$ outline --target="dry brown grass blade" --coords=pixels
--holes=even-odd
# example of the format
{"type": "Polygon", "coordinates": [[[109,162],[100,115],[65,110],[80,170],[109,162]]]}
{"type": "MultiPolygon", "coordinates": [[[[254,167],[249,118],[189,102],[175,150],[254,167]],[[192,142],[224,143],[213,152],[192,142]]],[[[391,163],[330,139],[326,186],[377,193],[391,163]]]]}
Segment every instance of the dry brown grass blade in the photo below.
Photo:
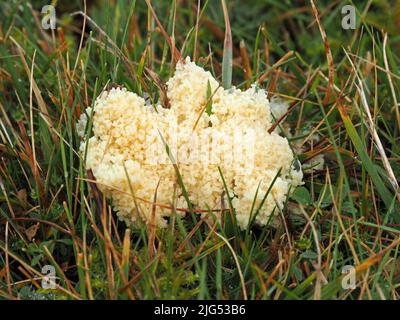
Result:
{"type": "Polygon", "coordinates": [[[120,293],[122,293],[126,291],[127,290],[139,280],[143,274],[144,273],[152,266],[154,262],[158,261],[159,257],[157,256],[156,256],[142,269],[125,285],[121,288],[119,290],[120,293]]]}
{"type": "Polygon", "coordinates": [[[87,9],[87,5],[86,0],[83,0],[84,8],[84,17],[83,24],[82,28],[80,41],[77,55],[75,63],[73,70],[71,79],[73,79],[75,74],[76,69],[79,62],[80,55],[83,43],[84,37],[84,33],[86,25],[86,20],[87,14],[86,16],[87,9]]]}
{"type": "Polygon", "coordinates": [[[300,205],[300,210],[307,221],[309,226],[310,226],[313,234],[314,239],[317,252],[317,256],[316,273],[317,273],[316,277],[316,281],[314,295],[314,299],[316,300],[320,300],[321,298],[321,291],[322,269],[322,257],[320,245],[319,240],[318,233],[314,224],[314,223],[308,215],[303,206],[300,205]]]}
{"type": "Polygon", "coordinates": [[[150,259],[152,259],[154,255],[155,247],[155,240],[157,227],[156,220],[156,215],[157,205],[156,207],[157,199],[157,194],[158,190],[161,180],[161,178],[159,178],[155,191],[153,201],[151,215],[151,222],[149,226],[149,236],[148,243],[149,255],[150,259]]]}
{"type": "Polygon", "coordinates": [[[183,241],[182,241],[177,250],[176,249],[177,254],[179,254],[189,242],[189,241],[195,234],[200,227],[205,221],[206,219],[210,219],[209,218],[208,216],[205,216],[200,219],[200,220],[187,235],[183,241]]]}
{"type": "Polygon", "coordinates": [[[296,100],[292,102],[287,111],[278,119],[276,121],[268,130],[268,133],[272,133],[281,122],[286,118],[288,114],[293,111],[297,104],[304,101],[307,97],[307,95],[301,99],[298,99],[305,93],[306,93],[308,88],[313,81],[318,72],[319,69],[316,69],[312,75],[308,78],[307,82],[299,92],[298,92],[296,100]]]}
{"type": "Polygon", "coordinates": [[[114,267],[112,261],[112,254],[108,246],[106,246],[105,254],[106,256],[106,268],[108,289],[109,299],[111,300],[115,300],[115,291],[114,293],[115,284],[114,267]]]}
{"type": "Polygon", "coordinates": [[[172,54],[175,63],[182,59],[181,53],[179,51],[175,46],[173,40],[172,42],[171,38],[166,31],[159,20],[149,0],[145,0],[148,7],[160,30],[165,39],[170,47],[172,54]]]}
{"type": "Polygon", "coordinates": [[[22,121],[18,121],[18,127],[20,131],[21,141],[22,141],[21,148],[22,150],[18,154],[19,158],[24,161],[28,163],[34,178],[39,190],[39,196],[43,203],[46,203],[46,196],[43,182],[40,174],[41,170],[39,164],[36,160],[33,150],[35,146],[30,144],[28,134],[24,125],[22,121]]]}
{"type": "Polygon", "coordinates": [[[282,57],[267,71],[264,74],[258,78],[257,82],[260,84],[264,82],[272,72],[284,62],[292,56],[293,56],[294,52],[293,51],[289,51],[282,57]]]}
{"type": "Polygon", "coordinates": [[[242,62],[244,73],[246,80],[251,80],[253,75],[252,69],[250,64],[250,60],[247,52],[246,47],[244,40],[241,40],[240,43],[240,54],[242,62]]]}
{"type": "Polygon", "coordinates": [[[386,46],[388,37],[387,36],[387,32],[384,37],[383,46],[383,54],[385,69],[388,79],[391,92],[394,104],[394,108],[396,113],[397,123],[399,129],[400,131],[400,119],[399,104],[397,100],[396,92],[394,88],[393,82],[391,77],[391,73],[389,68],[388,59],[387,61],[386,46]]]}
{"type": "MultiPolygon", "coordinates": [[[[211,228],[209,224],[210,230],[208,234],[203,243],[199,246],[194,255],[195,256],[199,256],[201,252],[203,252],[204,249],[208,243],[208,242],[215,233],[218,226],[218,222],[216,220],[212,227],[211,228]]],[[[195,260],[192,260],[191,264],[187,267],[190,268],[195,264],[195,260]]]]}
{"type": "Polygon", "coordinates": [[[312,8],[312,10],[319,28],[323,42],[324,42],[325,50],[326,53],[329,70],[329,81],[325,97],[324,98],[323,102],[325,105],[329,103],[331,96],[333,92],[334,80],[334,64],[332,54],[326,34],[326,33],[321,23],[319,15],[318,10],[314,2],[314,0],[310,0],[312,8]]]}
{"type": "Polygon", "coordinates": [[[9,263],[8,246],[9,248],[8,240],[9,230],[8,226],[9,224],[7,221],[6,225],[5,236],[5,264],[6,264],[5,268],[6,280],[8,293],[11,297],[12,295],[11,283],[10,270],[9,263]]]}
{"type": "Polygon", "coordinates": [[[121,262],[122,266],[129,266],[130,256],[130,246],[131,242],[130,241],[130,230],[128,227],[125,231],[122,248],[122,258],[121,262]]]}
{"type": "Polygon", "coordinates": [[[197,61],[198,42],[198,33],[199,25],[200,11],[200,7],[201,5],[200,0],[197,1],[196,18],[195,33],[194,42],[194,46],[193,61],[197,61]]]}
{"type": "Polygon", "coordinates": [[[369,269],[371,266],[377,263],[381,260],[383,255],[389,251],[400,245],[400,237],[396,239],[389,245],[384,249],[374,255],[373,255],[365,260],[357,266],[356,267],[356,272],[362,272],[369,269]]]}
{"type": "MultiPolygon", "coordinates": [[[[217,40],[222,41],[224,40],[225,36],[225,32],[213,21],[206,16],[201,17],[201,22],[204,27],[208,29],[209,32],[214,35],[217,40]]],[[[232,51],[233,49],[233,53],[236,57],[237,56],[241,55],[239,49],[235,46],[233,46],[232,51]]],[[[192,8],[193,12],[196,12],[196,5],[193,5],[192,8]]],[[[216,50],[216,53],[220,54],[221,52],[220,50],[216,50]]]]}
{"type": "MultiPolygon", "coordinates": [[[[111,208],[109,208],[109,212],[107,215],[107,208],[105,204],[105,200],[103,197],[103,212],[101,216],[101,221],[103,232],[101,232],[93,220],[88,211],[85,210],[86,215],[91,224],[93,230],[104,243],[105,247],[107,271],[108,284],[109,294],[109,299],[115,299],[115,283],[113,261],[114,260],[116,266],[124,286],[126,286],[128,282],[126,277],[124,273],[123,267],[121,263],[122,258],[122,254],[118,253],[111,238],[107,225],[108,215],[112,215],[111,208]]],[[[130,299],[133,300],[136,298],[130,288],[128,288],[127,293],[130,299]]],[[[89,210],[90,206],[85,198],[85,205],[89,210]]]]}
{"type": "MultiPolygon", "coordinates": [[[[80,15],[84,17],[101,35],[107,38],[108,42],[112,47],[106,47],[105,49],[113,54],[117,54],[119,58],[123,61],[125,65],[127,70],[132,78],[132,79],[137,78],[133,72],[134,68],[134,65],[137,65],[137,63],[132,63],[128,58],[115,43],[99,25],[91,18],[82,11],[78,11],[71,14],[71,16],[80,15]]],[[[165,84],[161,81],[157,74],[152,72],[149,68],[145,67],[143,72],[146,77],[154,82],[160,91],[160,96],[164,107],[169,107],[169,101],[167,97],[165,84]]],[[[148,90],[148,85],[141,76],[138,80],[142,85],[145,90],[148,90]]],[[[102,42],[96,39],[92,39],[93,42],[101,46],[105,46],[102,42]]]]}
{"type": "Polygon", "coordinates": [[[229,18],[228,11],[225,0],[221,0],[222,5],[225,24],[224,47],[223,53],[222,70],[222,83],[224,88],[227,89],[231,88],[232,84],[232,70],[233,50],[233,46],[232,35],[229,18]]]}
{"type": "MultiPolygon", "coordinates": [[[[41,180],[40,178],[37,159],[36,156],[35,135],[34,127],[33,110],[33,81],[34,67],[35,65],[36,49],[33,54],[32,60],[32,64],[29,75],[30,80],[29,97],[29,119],[31,136],[31,140],[32,162],[32,168],[35,178],[35,180],[37,176],[39,181],[41,180]]],[[[40,191],[44,192],[44,189],[40,191]]]]}
{"type": "Polygon", "coordinates": [[[96,210],[99,217],[100,217],[103,210],[103,206],[102,195],[96,184],[96,180],[91,169],[90,169],[88,170],[87,171],[87,175],[89,178],[90,179],[86,181],[89,183],[90,189],[92,193],[94,199],[96,203],[96,210]]]}
{"type": "MultiPolygon", "coordinates": [[[[122,255],[118,253],[115,247],[113,242],[109,231],[111,226],[107,218],[112,215],[111,208],[107,209],[104,197],[103,199],[103,212],[101,216],[101,221],[103,232],[100,231],[90,215],[85,211],[88,218],[94,231],[104,242],[105,247],[106,251],[107,265],[107,273],[109,281],[109,286],[110,298],[113,298],[115,285],[114,278],[113,264],[112,261],[114,260],[116,266],[124,286],[128,283],[128,281],[124,273],[123,267],[121,263],[122,255]]],[[[132,300],[136,299],[134,295],[130,288],[128,288],[127,291],[128,297],[132,300]]],[[[87,208],[90,208],[89,204],[85,200],[87,208]]]]}
{"type": "Polygon", "coordinates": [[[82,246],[83,266],[84,267],[85,281],[86,286],[89,300],[94,300],[94,296],[93,291],[91,280],[91,263],[90,259],[91,255],[89,255],[89,260],[88,257],[88,252],[87,239],[86,234],[83,235],[82,246]]]}
{"type": "Polygon", "coordinates": [[[247,300],[248,298],[246,286],[245,281],[236,252],[235,251],[232,247],[228,240],[217,232],[215,230],[215,235],[219,237],[219,238],[223,240],[231,252],[235,262],[239,276],[241,282],[243,297],[244,300],[247,300]]]}
{"type": "Polygon", "coordinates": [[[22,273],[26,278],[26,279],[16,282],[12,283],[18,288],[20,288],[22,287],[24,283],[30,283],[34,285],[37,289],[40,289],[41,287],[37,280],[41,280],[41,278],[39,277],[35,277],[33,273],[30,271],[29,271],[22,266],[18,266],[18,271],[22,273]]]}
{"type": "Polygon", "coordinates": [[[327,168],[326,172],[327,182],[329,186],[329,190],[331,197],[333,201],[333,210],[336,215],[339,225],[348,244],[352,253],[354,261],[355,261],[356,265],[360,265],[360,261],[358,257],[357,252],[354,247],[352,240],[351,242],[351,237],[349,236],[348,231],[344,226],[341,213],[340,214],[336,200],[335,193],[334,193],[330,176],[329,170],[327,168]]]}
{"type": "MultiPolygon", "coordinates": [[[[376,129],[376,126],[373,120],[367,100],[365,92],[363,83],[357,70],[345,49],[345,52],[351,65],[358,82],[356,85],[357,90],[361,99],[361,104],[367,117],[366,118],[367,127],[371,134],[374,140],[382,161],[384,167],[388,175],[388,178],[395,192],[397,199],[400,204],[400,188],[393,170],[387,157],[385,149],[383,145],[376,129]]],[[[397,99],[393,101],[397,103],[397,99]]],[[[394,100],[395,98],[395,94],[394,92],[394,100]]]]}
{"type": "MultiPolygon", "coordinates": [[[[32,89],[35,95],[42,117],[45,121],[49,128],[53,128],[54,127],[51,119],[49,115],[49,110],[41,94],[41,92],[36,82],[33,78],[31,74],[31,71],[28,65],[24,55],[25,53],[23,49],[15,39],[11,36],[10,38],[15,45],[16,45],[17,51],[20,57],[25,70],[27,74],[27,75],[31,80],[32,89]]],[[[52,138],[54,143],[58,143],[58,139],[57,136],[53,133],[50,130],[52,138]]]]}

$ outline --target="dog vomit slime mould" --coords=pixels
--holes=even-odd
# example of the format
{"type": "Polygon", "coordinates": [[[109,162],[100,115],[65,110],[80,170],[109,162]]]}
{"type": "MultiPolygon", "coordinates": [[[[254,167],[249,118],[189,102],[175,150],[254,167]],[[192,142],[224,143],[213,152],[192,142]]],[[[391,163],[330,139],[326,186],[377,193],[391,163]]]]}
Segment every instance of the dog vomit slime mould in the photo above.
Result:
{"type": "Polygon", "coordinates": [[[246,228],[250,218],[260,206],[273,181],[272,187],[255,220],[260,225],[265,225],[272,214],[277,214],[276,206],[282,207],[289,192],[302,183],[303,175],[300,168],[294,169],[294,156],[287,140],[276,132],[268,132],[274,121],[265,90],[253,86],[244,91],[235,88],[223,89],[212,75],[188,59],[177,64],[174,76],[167,83],[167,95],[171,106],[167,109],[160,105],[148,105],[142,97],[123,88],[115,88],[101,94],[96,100],[93,112],[89,107],[78,123],[78,130],[83,139],[80,148],[83,155],[86,151],[86,168],[91,169],[99,188],[110,199],[119,217],[129,225],[134,224],[140,219],[148,223],[155,223],[161,227],[166,225],[166,218],[172,214],[172,207],[184,209],[188,207],[179,185],[173,162],[176,162],[191,203],[197,209],[214,210],[217,216],[222,205],[228,208],[227,196],[231,197],[238,223],[242,228],[246,228]],[[84,134],[88,117],[92,114],[93,136],[85,140],[84,134]],[[224,187],[219,168],[222,172],[230,194],[222,196],[224,187]],[[166,151],[166,143],[170,150],[170,155],[166,151]],[[154,202],[156,210],[152,210],[154,202]]]}

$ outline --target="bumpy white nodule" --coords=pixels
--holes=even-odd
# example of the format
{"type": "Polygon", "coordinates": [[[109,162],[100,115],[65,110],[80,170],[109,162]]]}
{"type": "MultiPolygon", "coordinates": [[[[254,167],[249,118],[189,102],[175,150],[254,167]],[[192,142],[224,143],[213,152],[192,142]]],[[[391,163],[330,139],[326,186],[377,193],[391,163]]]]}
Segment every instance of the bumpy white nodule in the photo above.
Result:
{"type": "MultiPolygon", "coordinates": [[[[269,103],[265,91],[254,86],[245,91],[234,88],[225,91],[209,72],[187,59],[183,62],[178,63],[173,77],[167,82],[168,92],[171,108],[167,109],[160,105],[148,106],[143,99],[134,93],[119,88],[104,92],[97,98],[93,111],[93,136],[86,141],[84,135],[87,116],[83,116],[77,126],[79,133],[83,138],[81,149],[82,155],[87,148],[86,168],[92,170],[101,191],[110,198],[119,216],[129,225],[140,219],[148,223],[152,222],[152,204],[156,195],[156,206],[155,223],[159,226],[165,226],[166,222],[164,218],[172,214],[171,207],[188,208],[180,189],[172,162],[165,150],[164,140],[168,145],[180,171],[191,202],[199,209],[217,210],[221,208],[221,197],[224,187],[218,168],[221,168],[228,187],[239,225],[246,229],[255,196],[257,192],[254,208],[258,208],[268,189],[280,169],[280,173],[255,221],[261,225],[266,224],[275,207],[282,207],[289,191],[302,183],[302,172],[293,168],[294,157],[287,140],[276,132],[267,133],[273,122],[269,103]],[[211,100],[212,114],[204,112],[205,107],[211,100]],[[177,202],[172,204],[175,193],[177,202]]],[[[88,108],[86,113],[90,115],[92,109],[88,108]]],[[[225,209],[228,206],[225,194],[225,209]]]]}

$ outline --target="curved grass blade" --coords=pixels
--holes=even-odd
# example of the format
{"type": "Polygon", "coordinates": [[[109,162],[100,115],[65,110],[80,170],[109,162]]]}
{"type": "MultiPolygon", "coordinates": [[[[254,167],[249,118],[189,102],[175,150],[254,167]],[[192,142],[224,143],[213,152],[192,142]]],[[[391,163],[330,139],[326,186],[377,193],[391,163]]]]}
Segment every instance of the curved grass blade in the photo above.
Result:
{"type": "Polygon", "coordinates": [[[227,89],[231,88],[232,78],[232,37],[229,19],[228,12],[225,0],[221,0],[222,5],[223,9],[225,24],[225,30],[224,49],[223,53],[222,72],[222,83],[224,88],[227,89]]]}

